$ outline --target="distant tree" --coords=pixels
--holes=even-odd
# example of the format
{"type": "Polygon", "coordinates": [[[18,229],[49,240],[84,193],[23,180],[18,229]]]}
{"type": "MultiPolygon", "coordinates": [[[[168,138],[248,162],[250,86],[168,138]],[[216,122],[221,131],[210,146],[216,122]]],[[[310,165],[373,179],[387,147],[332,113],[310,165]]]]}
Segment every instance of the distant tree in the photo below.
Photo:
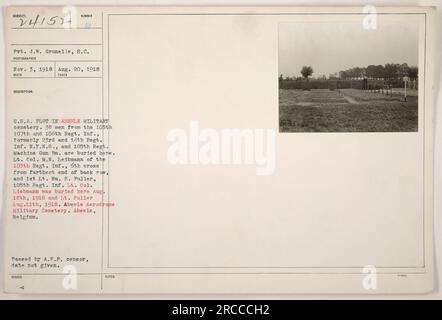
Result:
{"type": "Polygon", "coordinates": [[[310,66],[303,66],[301,70],[301,73],[303,77],[307,80],[309,79],[307,78],[313,74],[313,68],[310,66]]]}
{"type": "Polygon", "coordinates": [[[366,67],[366,76],[371,79],[374,79],[376,75],[376,66],[374,65],[370,65],[366,67]]]}
{"type": "Polygon", "coordinates": [[[399,65],[397,73],[398,78],[401,79],[406,76],[409,76],[409,67],[407,63],[402,63],[404,64],[399,65]]]}
{"type": "Polygon", "coordinates": [[[408,68],[408,76],[409,76],[411,80],[416,80],[418,77],[418,68],[414,66],[412,66],[408,68]]]}
{"type": "Polygon", "coordinates": [[[366,76],[366,68],[364,67],[358,67],[360,68],[355,68],[356,70],[357,77],[358,79],[363,78],[366,76]]]}
{"type": "Polygon", "coordinates": [[[385,73],[383,78],[386,80],[396,79],[399,77],[400,71],[400,65],[398,64],[387,63],[385,66],[385,73]]]}
{"type": "Polygon", "coordinates": [[[383,65],[376,65],[374,69],[374,79],[385,79],[386,75],[385,68],[383,65]]]}

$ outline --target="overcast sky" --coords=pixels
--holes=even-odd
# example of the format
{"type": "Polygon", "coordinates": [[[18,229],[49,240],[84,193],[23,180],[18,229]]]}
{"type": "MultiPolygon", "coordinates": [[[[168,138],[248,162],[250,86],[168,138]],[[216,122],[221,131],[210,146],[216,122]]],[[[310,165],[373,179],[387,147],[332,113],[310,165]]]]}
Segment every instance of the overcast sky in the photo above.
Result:
{"type": "Polygon", "coordinates": [[[414,66],[418,66],[418,41],[419,25],[415,21],[402,19],[401,23],[384,21],[378,18],[378,28],[374,30],[364,30],[360,21],[354,22],[288,23],[279,24],[279,74],[286,76],[301,76],[300,71],[303,65],[311,65],[314,71],[313,77],[330,74],[353,67],[365,67],[370,64],[403,63],[414,66]]]}

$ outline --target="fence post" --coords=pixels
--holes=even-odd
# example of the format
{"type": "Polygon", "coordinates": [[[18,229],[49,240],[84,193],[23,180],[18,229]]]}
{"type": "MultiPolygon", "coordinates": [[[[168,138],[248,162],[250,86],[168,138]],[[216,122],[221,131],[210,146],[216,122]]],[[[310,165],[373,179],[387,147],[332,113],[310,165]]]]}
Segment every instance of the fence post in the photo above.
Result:
{"type": "Polygon", "coordinates": [[[405,96],[405,101],[407,101],[407,81],[403,82],[405,83],[405,88],[404,92],[405,96]]]}
{"type": "Polygon", "coordinates": [[[404,100],[407,101],[407,86],[408,78],[406,75],[404,78],[403,76],[404,84],[404,100]]]}

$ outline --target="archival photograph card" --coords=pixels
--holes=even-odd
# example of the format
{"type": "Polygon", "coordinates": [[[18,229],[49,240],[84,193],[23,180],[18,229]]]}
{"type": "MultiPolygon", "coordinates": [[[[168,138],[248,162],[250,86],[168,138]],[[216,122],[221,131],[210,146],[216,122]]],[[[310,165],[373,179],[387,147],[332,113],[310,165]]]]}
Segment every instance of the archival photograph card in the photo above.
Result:
{"type": "Polygon", "coordinates": [[[6,205],[3,213],[5,246],[4,267],[7,293],[127,293],[246,294],[341,293],[375,294],[431,292],[434,284],[433,223],[433,185],[435,9],[422,7],[143,7],[12,6],[5,9],[6,55],[6,205]]]}

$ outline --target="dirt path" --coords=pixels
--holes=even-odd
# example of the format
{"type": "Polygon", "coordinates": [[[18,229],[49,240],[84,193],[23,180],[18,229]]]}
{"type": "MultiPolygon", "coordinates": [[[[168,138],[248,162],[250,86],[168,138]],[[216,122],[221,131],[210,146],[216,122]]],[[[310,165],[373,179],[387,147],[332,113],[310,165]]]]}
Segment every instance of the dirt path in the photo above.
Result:
{"type": "Polygon", "coordinates": [[[343,94],[343,98],[347,100],[349,102],[347,103],[354,104],[358,104],[360,103],[353,98],[349,96],[343,94]]]}

